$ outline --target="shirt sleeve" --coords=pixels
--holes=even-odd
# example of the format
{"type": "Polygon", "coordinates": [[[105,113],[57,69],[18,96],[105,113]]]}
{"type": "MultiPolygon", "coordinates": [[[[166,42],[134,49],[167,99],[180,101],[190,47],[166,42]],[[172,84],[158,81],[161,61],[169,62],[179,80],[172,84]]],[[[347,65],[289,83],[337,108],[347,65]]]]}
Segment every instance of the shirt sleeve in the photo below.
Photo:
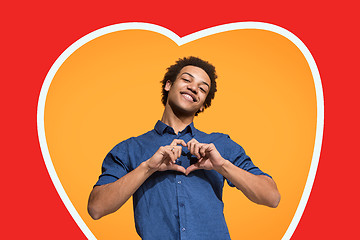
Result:
{"type": "MultiPolygon", "coordinates": [[[[254,164],[249,156],[247,156],[243,148],[235,142],[227,135],[227,142],[226,147],[229,154],[229,155],[227,159],[231,162],[236,166],[242,169],[255,175],[265,175],[271,178],[271,176],[266,173],[262,171],[256,166],[254,164]]],[[[235,187],[235,186],[232,182],[227,179],[226,179],[230,187],[235,187]]]]}
{"type": "Polygon", "coordinates": [[[103,162],[102,167],[102,173],[99,177],[98,182],[94,185],[97,186],[102,185],[114,182],[119,179],[125,175],[129,172],[129,165],[130,161],[127,147],[126,146],[125,142],[121,142],[123,143],[120,143],[111,150],[106,156],[103,162]]]}

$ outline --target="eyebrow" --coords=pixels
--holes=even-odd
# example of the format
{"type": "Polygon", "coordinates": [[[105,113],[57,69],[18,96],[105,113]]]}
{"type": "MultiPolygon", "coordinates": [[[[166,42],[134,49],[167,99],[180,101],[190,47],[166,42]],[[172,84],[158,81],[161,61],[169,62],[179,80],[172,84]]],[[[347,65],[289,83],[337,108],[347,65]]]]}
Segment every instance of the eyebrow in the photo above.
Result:
{"type": "MultiPolygon", "coordinates": [[[[183,72],[185,73],[182,73],[182,75],[185,74],[189,75],[190,77],[195,78],[193,75],[187,72],[183,72]]],[[[210,88],[209,84],[207,82],[203,81],[201,82],[206,85],[210,88]]]]}

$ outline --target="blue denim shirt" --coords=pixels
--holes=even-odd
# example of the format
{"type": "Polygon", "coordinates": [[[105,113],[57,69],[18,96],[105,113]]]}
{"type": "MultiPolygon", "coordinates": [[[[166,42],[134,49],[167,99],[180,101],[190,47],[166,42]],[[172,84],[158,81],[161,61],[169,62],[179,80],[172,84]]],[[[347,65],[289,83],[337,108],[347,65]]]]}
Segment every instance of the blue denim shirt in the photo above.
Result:
{"type": "MultiPolygon", "coordinates": [[[[222,192],[225,178],[214,170],[197,170],[192,172],[187,176],[180,172],[172,171],[156,172],[147,179],[133,195],[133,204],[136,229],[141,238],[145,240],[165,240],[188,239],[225,240],[230,238],[223,212],[222,192]]],[[[230,139],[228,135],[217,133],[207,134],[196,129],[193,124],[188,125],[184,130],[175,135],[174,129],[158,120],[154,129],[140,136],[127,139],[114,147],[105,157],[102,167],[102,172],[96,185],[101,185],[114,182],[137,167],[152,156],[162,146],[169,145],[175,138],[183,139],[186,143],[193,138],[202,143],[213,143],[223,158],[227,159],[237,166],[256,175],[267,175],[254,165],[251,160],[245,153],[242,147],[230,139]]],[[[191,155],[186,147],[182,147],[182,155],[177,162],[186,169],[190,164],[196,161],[196,157],[191,155]]],[[[235,187],[229,180],[228,185],[235,187]]]]}

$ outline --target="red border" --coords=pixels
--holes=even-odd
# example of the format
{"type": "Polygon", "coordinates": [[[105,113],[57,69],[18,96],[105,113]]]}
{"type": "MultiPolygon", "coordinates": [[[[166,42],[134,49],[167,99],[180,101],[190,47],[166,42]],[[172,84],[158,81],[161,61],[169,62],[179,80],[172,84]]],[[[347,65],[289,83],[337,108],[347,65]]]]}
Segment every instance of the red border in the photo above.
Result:
{"type": "Polygon", "coordinates": [[[46,74],[54,62],[63,51],[79,38],[99,28],[117,23],[138,21],[152,23],[165,27],[182,36],[207,28],[226,23],[245,21],[257,21],[271,23],[284,28],[298,36],[310,50],[318,66],[323,84],[325,107],[325,122],[323,143],[319,166],[313,189],[309,201],[299,225],[291,239],[353,239],[357,235],[358,221],[353,219],[360,212],[357,200],[357,170],[359,166],[357,148],[359,129],[358,104],[359,78],[358,69],[359,37],[355,34],[359,20],[354,1],[342,2],[340,6],[327,2],[323,5],[310,3],[289,1],[282,3],[269,2],[264,0],[251,3],[198,1],[184,1],[171,4],[168,0],[161,3],[142,3],[136,2],[126,3],[118,1],[89,4],[88,2],[63,1],[56,3],[49,1],[38,4],[30,1],[7,3],[1,9],[2,36],[1,40],[2,58],[2,78],[1,98],[2,102],[1,135],[3,140],[1,146],[2,171],[1,206],[4,217],[1,236],[5,239],[19,239],[36,237],[36,239],[86,239],[65,208],[53,186],[44,164],[38,142],[36,124],[36,110],[39,93],[46,74]]]}

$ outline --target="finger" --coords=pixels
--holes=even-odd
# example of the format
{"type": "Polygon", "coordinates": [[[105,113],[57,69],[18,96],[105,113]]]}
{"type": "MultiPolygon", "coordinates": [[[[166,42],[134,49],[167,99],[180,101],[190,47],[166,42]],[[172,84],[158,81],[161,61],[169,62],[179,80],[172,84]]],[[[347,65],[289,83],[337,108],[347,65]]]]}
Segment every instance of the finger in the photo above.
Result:
{"type": "Polygon", "coordinates": [[[182,147],[180,146],[178,146],[177,151],[177,153],[176,156],[178,160],[181,156],[182,151],[182,147]]]}
{"type": "Polygon", "coordinates": [[[193,151],[193,155],[195,155],[199,160],[201,157],[199,151],[202,145],[198,143],[195,143],[193,149],[194,153],[193,151]]]}
{"type": "Polygon", "coordinates": [[[180,144],[181,145],[185,147],[186,147],[186,144],[184,140],[180,139],[174,139],[170,145],[171,146],[176,146],[180,144]]]}
{"type": "Polygon", "coordinates": [[[189,141],[191,142],[198,143],[198,141],[194,138],[193,138],[189,141]]]}
{"type": "Polygon", "coordinates": [[[188,140],[187,147],[189,151],[191,150],[192,140],[190,140],[189,142],[188,140]]]}
{"type": "Polygon", "coordinates": [[[200,167],[203,161],[204,163],[205,159],[202,157],[200,158],[199,158],[196,164],[200,167]]]}
{"type": "Polygon", "coordinates": [[[198,143],[199,145],[199,142],[194,138],[190,140],[187,144],[187,146],[191,154],[197,156],[198,158],[198,155],[194,152],[196,152],[195,148],[198,143]]]}
{"type": "Polygon", "coordinates": [[[192,144],[198,143],[198,141],[194,138],[192,138],[189,142],[188,140],[187,146],[191,145],[192,144]]]}
{"type": "Polygon", "coordinates": [[[167,165],[172,161],[171,158],[168,153],[164,150],[164,152],[162,162],[163,163],[167,165]]]}
{"type": "Polygon", "coordinates": [[[189,150],[191,154],[195,156],[199,159],[201,158],[199,151],[200,147],[204,144],[202,144],[196,141],[194,141],[190,143],[190,148],[189,150]]]}
{"type": "Polygon", "coordinates": [[[186,143],[188,144],[186,144],[189,150],[190,150],[191,145],[193,144],[195,139],[194,138],[192,139],[191,140],[186,143]]]}
{"type": "Polygon", "coordinates": [[[170,145],[165,147],[168,149],[170,149],[170,152],[171,150],[174,154],[176,159],[180,158],[182,150],[182,147],[180,146],[176,146],[170,145]]]}
{"type": "Polygon", "coordinates": [[[167,148],[164,149],[164,150],[168,157],[169,158],[167,162],[175,163],[176,162],[176,158],[174,153],[171,149],[167,148]]]}
{"type": "Polygon", "coordinates": [[[191,154],[194,155],[194,150],[195,142],[191,140],[191,142],[190,140],[187,144],[187,147],[191,154]]]}
{"type": "Polygon", "coordinates": [[[202,158],[204,158],[206,153],[206,145],[205,144],[201,146],[199,150],[199,153],[202,158]]]}

